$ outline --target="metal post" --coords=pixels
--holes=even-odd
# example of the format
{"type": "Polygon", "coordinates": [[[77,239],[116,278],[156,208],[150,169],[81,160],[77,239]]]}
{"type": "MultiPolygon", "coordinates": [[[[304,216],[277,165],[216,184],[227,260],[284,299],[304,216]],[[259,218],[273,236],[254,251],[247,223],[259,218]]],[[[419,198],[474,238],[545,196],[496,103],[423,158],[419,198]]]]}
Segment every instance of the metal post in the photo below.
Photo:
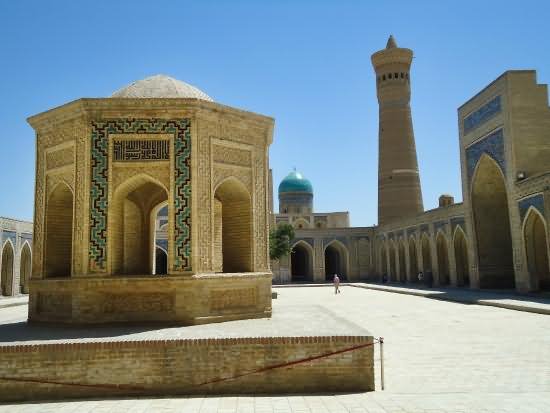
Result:
{"type": "Polygon", "coordinates": [[[383,337],[379,337],[380,349],[381,377],[381,389],[384,390],[384,364],[383,349],[384,339],[383,337]]]}

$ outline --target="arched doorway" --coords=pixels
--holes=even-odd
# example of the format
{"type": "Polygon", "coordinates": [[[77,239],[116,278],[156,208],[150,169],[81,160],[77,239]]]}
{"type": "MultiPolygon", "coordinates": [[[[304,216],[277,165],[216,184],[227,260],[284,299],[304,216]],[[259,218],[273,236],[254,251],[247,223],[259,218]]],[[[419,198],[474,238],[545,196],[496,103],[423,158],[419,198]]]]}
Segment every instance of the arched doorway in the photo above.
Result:
{"type": "Polygon", "coordinates": [[[460,227],[457,227],[454,238],[454,248],[456,268],[457,280],[457,286],[469,286],[470,281],[469,278],[469,273],[468,252],[466,238],[464,233],[460,227]]]}
{"type": "Polygon", "coordinates": [[[112,198],[109,214],[109,225],[111,229],[111,270],[113,274],[126,275],[144,275],[153,273],[153,258],[156,216],[153,212],[159,205],[167,200],[167,192],[164,186],[146,174],[140,174],[126,181],[117,188],[112,198]]]}
{"type": "Polygon", "coordinates": [[[530,209],[524,224],[524,241],[526,250],[528,270],[532,279],[532,284],[542,290],[550,290],[550,273],[548,255],[548,246],[546,234],[546,228],[543,219],[539,213],[533,209],[530,209]]]}
{"type": "Polygon", "coordinates": [[[447,242],[443,234],[439,232],[436,238],[437,256],[439,283],[441,285],[450,285],[449,266],[448,251],[447,246],[447,242]]]}
{"type": "Polygon", "coordinates": [[[313,278],[312,273],[312,254],[311,247],[308,248],[303,242],[299,242],[293,247],[292,252],[290,257],[291,265],[291,280],[295,282],[312,281],[313,278]]]}
{"type": "Polygon", "coordinates": [[[70,188],[64,183],[60,183],[54,189],[49,197],[46,207],[45,243],[44,272],[46,277],[69,277],[71,273],[72,249],[73,196],[73,194],[70,188]]]}
{"type": "Polygon", "coordinates": [[[155,247],[155,274],[160,275],[166,275],[167,273],[167,268],[168,264],[167,263],[168,259],[167,258],[167,254],[165,250],[159,247],[155,247]]]}
{"type": "Polygon", "coordinates": [[[410,279],[414,282],[418,282],[418,262],[416,248],[416,243],[415,239],[413,237],[409,238],[409,265],[410,269],[409,274],[410,279]]]}
{"type": "Polygon", "coordinates": [[[252,265],[252,219],[251,198],[245,186],[235,178],[230,178],[217,187],[214,196],[214,268],[225,273],[250,272],[253,270],[252,265]]]}
{"type": "Polygon", "coordinates": [[[404,283],[407,279],[406,274],[406,268],[405,251],[405,247],[403,242],[402,239],[399,243],[398,251],[399,259],[399,281],[404,283]]]}
{"type": "Polygon", "coordinates": [[[383,281],[384,276],[388,277],[386,276],[388,275],[387,256],[386,247],[385,243],[381,246],[380,251],[380,265],[381,277],[383,281]]]}
{"type": "Polygon", "coordinates": [[[422,237],[421,245],[422,251],[423,271],[425,274],[432,271],[432,266],[431,255],[430,244],[428,236],[424,233],[422,237]]]}
{"type": "Polygon", "coordinates": [[[392,240],[390,243],[389,257],[390,259],[390,269],[389,280],[391,281],[395,281],[397,280],[396,261],[396,250],[395,245],[392,240]]]}
{"type": "Polygon", "coordinates": [[[347,279],[347,250],[341,243],[337,241],[332,241],[325,249],[325,272],[326,280],[333,280],[334,274],[338,274],[341,279],[347,279]]]}
{"type": "Polygon", "coordinates": [[[20,268],[20,292],[24,294],[28,294],[28,285],[30,277],[31,271],[31,251],[28,243],[25,243],[21,251],[20,268]]]}
{"type": "Polygon", "coordinates": [[[480,288],[515,288],[513,265],[513,257],[507,195],[503,174],[496,162],[487,155],[483,155],[478,163],[472,185],[472,205],[479,266],[480,288]]]}
{"type": "Polygon", "coordinates": [[[13,296],[13,277],[14,255],[14,250],[11,242],[7,241],[4,245],[2,250],[1,263],[1,295],[6,296],[13,296]]]}

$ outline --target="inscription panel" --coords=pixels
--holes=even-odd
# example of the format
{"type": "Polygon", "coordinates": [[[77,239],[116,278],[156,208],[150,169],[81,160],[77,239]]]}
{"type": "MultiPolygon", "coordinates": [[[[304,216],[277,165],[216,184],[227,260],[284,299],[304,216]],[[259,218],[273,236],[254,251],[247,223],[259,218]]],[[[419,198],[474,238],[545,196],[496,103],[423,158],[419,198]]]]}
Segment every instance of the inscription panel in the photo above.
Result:
{"type": "Polygon", "coordinates": [[[150,161],[169,160],[169,154],[170,140],[119,140],[117,139],[113,141],[113,157],[114,161],[150,161]]]}
{"type": "Polygon", "coordinates": [[[218,162],[232,165],[247,166],[251,166],[251,152],[247,150],[225,146],[217,145],[213,145],[213,157],[215,162],[218,162]]]}
{"type": "Polygon", "coordinates": [[[210,292],[209,303],[210,301],[210,309],[216,311],[237,309],[245,307],[256,307],[258,299],[256,288],[250,287],[251,288],[223,290],[214,290],[210,292]]]}

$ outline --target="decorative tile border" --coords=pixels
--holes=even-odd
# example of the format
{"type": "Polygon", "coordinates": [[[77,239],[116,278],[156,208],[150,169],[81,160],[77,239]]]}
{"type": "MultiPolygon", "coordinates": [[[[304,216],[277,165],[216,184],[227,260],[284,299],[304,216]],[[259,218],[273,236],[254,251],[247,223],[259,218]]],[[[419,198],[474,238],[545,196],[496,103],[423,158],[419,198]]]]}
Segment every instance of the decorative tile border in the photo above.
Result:
{"type": "Polygon", "coordinates": [[[544,204],[544,197],[542,193],[537,194],[533,195],[518,201],[518,206],[520,214],[521,221],[523,221],[527,212],[530,207],[537,209],[539,213],[540,212],[543,217],[545,217],[544,204]]]}
{"type": "Polygon", "coordinates": [[[463,133],[466,134],[475,129],[484,123],[497,114],[501,112],[501,97],[502,96],[498,95],[475,111],[463,119],[463,133]]]}
{"type": "Polygon", "coordinates": [[[175,185],[174,190],[175,246],[174,269],[187,271],[191,269],[191,144],[190,123],[188,119],[175,120],[153,119],[108,119],[108,120],[92,122],[91,157],[90,216],[90,243],[89,247],[90,271],[95,272],[102,272],[106,270],[107,254],[107,231],[108,189],[109,135],[113,133],[120,134],[130,133],[137,134],[174,133],[175,185]]]}
{"type": "Polygon", "coordinates": [[[451,218],[451,224],[452,232],[454,233],[456,227],[459,226],[464,232],[466,235],[466,230],[465,221],[464,217],[454,217],[456,218],[451,218]]]}
{"type": "Polygon", "coordinates": [[[468,178],[468,182],[471,182],[474,170],[479,160],[483,154],[486,154],[496,161],[504,175],[506,168],[504,154],[504,142],[503,129],[500,128],[470,146],[466,148],[466,158],[468,178]]]}

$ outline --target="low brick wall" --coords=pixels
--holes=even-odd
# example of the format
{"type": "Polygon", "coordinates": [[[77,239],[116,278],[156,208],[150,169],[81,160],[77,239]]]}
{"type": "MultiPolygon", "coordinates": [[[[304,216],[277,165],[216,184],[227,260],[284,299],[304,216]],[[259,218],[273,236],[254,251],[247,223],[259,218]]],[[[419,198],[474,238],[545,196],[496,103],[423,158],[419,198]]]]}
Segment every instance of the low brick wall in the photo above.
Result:
{"type": "Polygon", "coordinates": [[[208,274],[183,277],[165,276],[151,276],[135,277],[121,276],[99,277],[79,277],[59,279],[30,280],[29,321],[58,322],[80,324],[97,323],[140,322],[163,322],[189,325],[230,320],[266,317],[271,317],[271,273],[237,273],[235,274],[208,274]]]}
{"type": "Polygon", "coordinates": [[[374,391],[373,338],[369,336],[346,337],[297,337],[241,338],[150,341],[91,342],[60,344],[10,345],[0,346],[0,401],[11,401],[152,395],[205,394],[265,394],[374,391]],[[310,361],[293,363],[305,359],[310,361]]]}

